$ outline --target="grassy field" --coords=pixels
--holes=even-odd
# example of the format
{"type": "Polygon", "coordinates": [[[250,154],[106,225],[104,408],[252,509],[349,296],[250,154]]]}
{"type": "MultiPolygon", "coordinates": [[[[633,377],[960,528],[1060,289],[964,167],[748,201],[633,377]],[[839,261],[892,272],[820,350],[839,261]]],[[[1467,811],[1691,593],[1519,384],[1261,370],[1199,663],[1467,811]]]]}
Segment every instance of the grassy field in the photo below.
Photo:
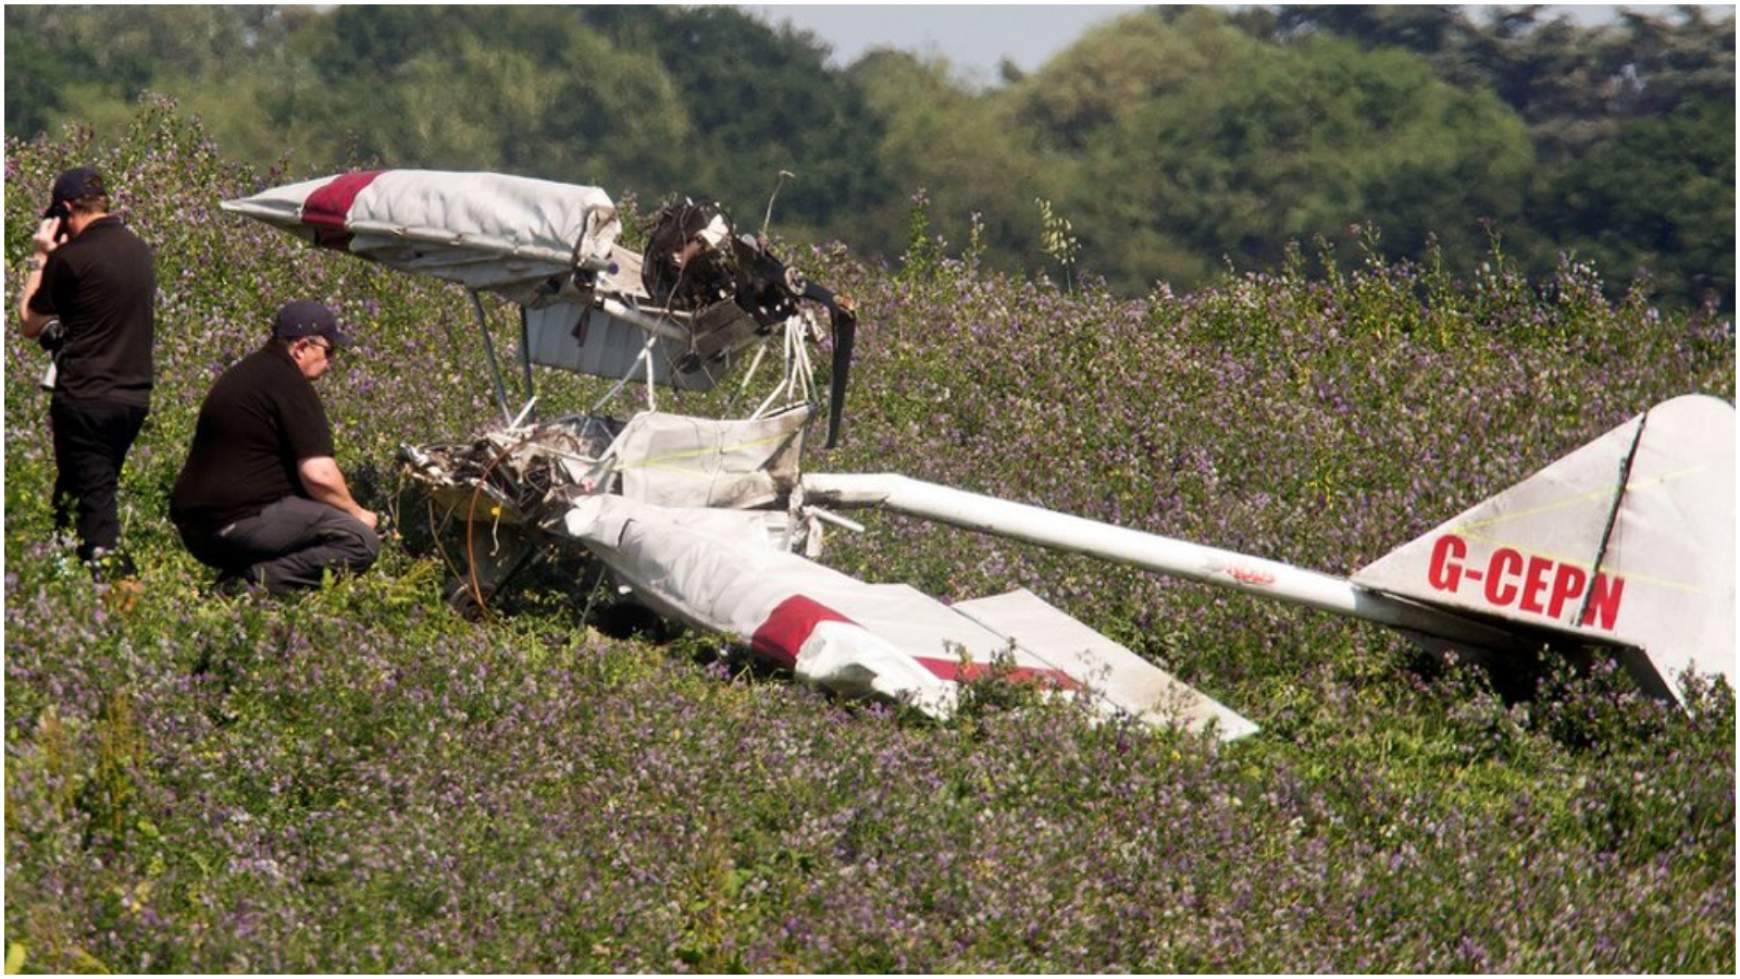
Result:
{"type": "MultiPolygon", "coordinates": [[[[867,534],[831,537],[836,567],[959,600],[1025,585],[1259,723],[1262,733],[1227,747],[1184,734],[1090,725],[1067,705],[1020,705],[989,685],[946,725],[888,707],[842,703],[758,669],[705,636],[612,638],[586,626],[566,566],[546,567],[501,615],[472,623],[441,604],[442,564],[390,543],[375,571],[299,600],[218,599],[167,523],[167,500],[202,395],[219,370],[261,342],[270,313],[291,297],[329,300],[361,342],[321,384],[345,466],[377,505],[393,498],[393,446],[471,433],[493,416],[478,350],[457,357],[445,328],[475,345],[463,294],[323,252],[217,210],[216,201],[288,181],[218,160],[194,123],[157,103],[113,146],[81,137],[6,146],[6,269],[17,284],[40,200],[62,166],[94,163],[158,258],[158,390],[122,483],[126,531],[147,588],[135,605],[92,583],[49,546],[51,463],[39,351],[8,328],[5,347],[6,940],[9,966],[52,971],[1734,971],[1735,957],[1734,701],[1726,686],[1698,690],[1684,713],[1641,698],[1613,668],[1546,671],[1533,698],[1507,705],[1475,671],[1429,668],[1405,641],[1372,627],[1026,547],[871,515],[867,534]]],[[[1398,267],[1364,259],[1365,229],[1265,273],[1232,274],[1205,292],[1119,300],[1087,278],[1074,292],[983,272],[968,249],[927,238],[895,269],[865,267],[838,249],[796,255],[811,276],[857,298],[863,325],[845,445],[808,463],[832,471],[893,471],[1344,574],[1664,398],[1693,391],[1734,399],[1733,326],[1709,316],[1602,299],[1596,270],[1568,261],[1550,282],[1521,282],[1495,249],[1480,269],[1398,267]]],[[[553,399],[585,394],[586,383],[546,378],[553,399]]]]}

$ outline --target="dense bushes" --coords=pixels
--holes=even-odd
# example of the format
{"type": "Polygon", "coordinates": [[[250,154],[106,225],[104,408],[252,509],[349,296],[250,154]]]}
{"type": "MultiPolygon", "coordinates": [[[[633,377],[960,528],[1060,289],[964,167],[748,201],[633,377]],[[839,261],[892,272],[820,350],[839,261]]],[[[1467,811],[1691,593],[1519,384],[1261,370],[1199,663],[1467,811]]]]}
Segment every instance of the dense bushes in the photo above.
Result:
{"type": "MultiPolygon", "coordinates": [[[[1698,693],[1684,714],[1641,699],[1614,670],[1548,673],[1537,698],[1506,705],[1471,671],[1419,671],[1407,644],[1373,628],[890,517],[833,542],[838,567],[960,598],[1025,584],[1262,724],[1263,733],[1224,749],[1187,736],[1087,725],[1068,707],[980,708],[945,726],[846,703],[740,667],[699,636],[659,646],[590,631],[563,589],[543,584],[510,615],[471,624],[440,604],[440,564],[390,548],[378,571],[298,601],[215,600],[163,517],[199,399],[215,372],[255,343],[278,302],[309,294],[335,302],[362,342],[322,384],[346,468],[387,467],[393,444],[471,431],[492,416],[486,383],[446,342],[469,314],[459,294],[301,245],[216,210],[216,200],[275,182],[218,160],[198,130],[158,104],[117,145],[7,143],[7,269],[17,282],[36,203],[62,165],[94,162],[159,258],[159,391],[123,483],[127,538],[138,551],[147,591],[134,606],[66,570],[47,544],[50,466],[35,347],[6,331],[6,938],[27,970],[758,971],[1732,971],[1734,967],[1734,700],[1726,686],[1698,693]]],[[[896,275],[822,248],[798,256],[806,271],[857,298],[863,323],[846,443],[813,469],[894,470],[1342,574],[1516,480],[1656,401],[1693,390],[1733,399],[1733,336],[1729,323],[1602,299],[1595,269],[1568,263],[1548,282],[1522,282],[1498,248],[1472,278],[1361,256],[1320,254],[1189,294],[1117,299],[1091,278],[1079,294],[991,274],[933,241],[896,275]]]]}

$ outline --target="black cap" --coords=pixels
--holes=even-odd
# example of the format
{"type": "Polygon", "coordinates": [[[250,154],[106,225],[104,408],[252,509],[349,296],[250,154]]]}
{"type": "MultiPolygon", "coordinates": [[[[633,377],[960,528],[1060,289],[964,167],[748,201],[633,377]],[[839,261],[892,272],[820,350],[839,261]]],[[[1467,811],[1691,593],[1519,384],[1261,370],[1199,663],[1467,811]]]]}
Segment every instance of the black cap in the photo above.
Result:
{"type": "Polygon", "coordinates": [[[107,194],[106,188],[101,175],[91,168],[80,167],[65,171],[56,180],[52,188],[51,205],[42,213],[44,218],[56,217],[63,218],[68,216],[70,212],[66,206],[67,202],[89,196],[107,194]]]}
{"type": "Polygon", "coordinates": [[[279,310],[274,320],[273,337],[285,339],[294,339],[312,336],[326,337],[335,347],[347,347],[351,345],[351,338],[339,330],[335,314],[324,304],[311,300],[299,300],[288,303],[279,310]]]}

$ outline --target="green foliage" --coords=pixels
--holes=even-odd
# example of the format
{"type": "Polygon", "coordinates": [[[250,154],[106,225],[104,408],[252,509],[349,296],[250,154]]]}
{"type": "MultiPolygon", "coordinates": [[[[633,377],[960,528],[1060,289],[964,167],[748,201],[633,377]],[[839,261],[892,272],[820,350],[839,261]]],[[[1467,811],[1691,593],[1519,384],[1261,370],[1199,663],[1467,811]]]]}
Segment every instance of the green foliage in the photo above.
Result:
{"type": "MultiPolygon", "coordinates": [[[[1135,14],[1083,40],[1070,57],[1030,82],[1046,94],[1036,110],[1057,116],[1056,93],[1073,89],[1064,72],[1084,74],[1099,86],[1066,116],[1065,130],[1088,147],[1086,179],[1063,201],[1085,231],[1084,264],[1118,282],[1142,281],[1174,251],[1273,265],[1285,241],[1333,233],[1352,222],[1373,223],[1391,230],[1391,255],[1421,254],[1426,232],[1435,230],[1451,261],[1466,267],[1481,250],[1478,217],[1516,213],[1530,159],[1525,132],[1491,96],[1465,94],[1434,78],[1425,60],[1396,51],[1365,53],[1350,43],[1322,37],[1280,49],[1251,38],[1205,11],[1170,22],[1135,14]],[[1146,62],[1168,65],[1164,73],[1146,69],[1146,62]]],[[[1200,260],[1165,277],[1187,287],[1203,283],[1212,266],[1200,260]]]]}
{"type": "Polygon", "coordinates": [[[1643,287],[1691,306],[1713,297],[1720,308],[1731,310],[1734,303],[1732,221],[1733,178],[1734,20],[1712,20],[1707,8],[1684,6],[1667,15],[1623,10],[1614,23],[1582,28],[1550,7],[1496,8],[1483,27],[1444,6],[1398,7],[1288,6],[1263,37],[1286,38],[1329,32],[1371,48],[1400,47],[1428,57],[1439,76],[1462,87],[1490,89],[1527,123],[1538,163],[1529,175],[1530,196],[1519,210],[1486,212],[1506,223],[1523,244],[1522,262],[1533,275],[1549,274],[1561,252],[1592,260],[1607,275],[1610,299],[1641,278],[1643,287]]]}
{"type": "Polygon", "coordinates": [[[23,23],[19,7],[7,7],[5,14],[5,56],[7,63],[15,66],[28,65],[31,70],[9,74],[6,80],[9,94],[5,109],[5,126],[8,133],[36,132],[48,129],[64,105],[62,94],[70,84],[74,68],[55,58],[42,37],[23,23]]]}
{"type": "Polygon", "coordinates": [[[1560,167],[1532,208],[1542,216],[1541,231],[1555,240],[1578,242],[1577,255],[1623,280],[1642,279],[1654,294],[1704,299],[1720,306],[1734,295],[1734,231],[1733,212],[1735,115],[1732,99],[1687,106],[1666,119],[1646,119],[1629,123],[1613,141],[1605,143],[1576,163],[1560,167]]]}
{"type": "Polygon", "coordinates": [[[761,214],[780,170],[794,171],[795,177],[779,198],[782,227],[818,228],[880,200],[892,192],[885,173],[873,165],[882,130],[881,120],[868,109],[864,95],[844,77],[824,66],[827,48],[806,32],[775,31],[733,7],[583,8],[582,16],[621,49],[650,48],[668,73],[694,126],[695,138],[664,150],[681,162],[666,187],[694,188],[721,201],[736,215],[761,214]]]}
{"type": "Polygon", "coordinates": [[[224,152],[301,177],[362,165],[496,169],[598,186],[656,201],[681,192],[719,198],[742,222],[763,212],[779,171],[796,174],[781,194],[777,228],[799,242],[832,237],[892,261],[907,247],[910,194],[926,187],[937,234],[964,240],[978,221],[976,260],[1003,271],[1036,271],[1048,262],[1027,202],[1045,198],[1077,223],[1083,271],[1127,295],[1146,293],[1157,280],[1188,289],[1212,281],[1224,270],[1275,265],[1288,239],[1307,241],[1354,224],[1384,227],[1386,256],[1424,261],[1430,240],[1449,269],[1467,276],[1486,245],[1480,221],[1495,222],[1528,275],[1551,276],[1562,254],[1598,263],[1609,300],[1625,293],[1641,270],[1664,301],[1732,310],[1731,178],[1732,135],[1733,21],[1698,8],[1622,13],[1613,23],[1585,28],[1546,8],[1499,8],[1485,18],[1456,7],[1163,8],[1132,12],[1084,36],[1033,73],[1004,70],[1000,84],[981,91],[960,83],[945,60],[880,49],[842,70],[829,67],[821,40],[726,7],[58,7],[7,7],[7,132],[24,137],[74,118],[108,139],[123,129],[145,90],[170,94],[203,119],[224,152]]]}
{"type": "MultiPolygon", "coordinates": [[[[993,265],[1019,269],[1036,258],[1034,226],[1028,203],[1034,195],[1053,197],[1074,173],[1071,163],[1034,153],[1010,103],[994,96],[978,97],[963,91],[950,80],[946,61],[925,62],[905,53],[883,50],[869,54],[848,70],[853,83],[862,89],[871,112],[886,122],[876,154],[877,167],[905,194],[925,187],[937,227],[946,234],[962,234],[977,213],[993,265]]],[[[907,242],[905,197],[889,197],[834,228],[841,237],[873,252],[894,253],[907,242]]]]}
{"type": "Polygon", "coordinates": [[[946,243],[932,232],[931,219],[931,204],[925,189],[921,188],[913,197],[909,220],[908,243],[901,260],[900,278],[905,282],[923,281],[934,277],[939,270],[939,265],[946,243]]]}
{"type": "Polygon", "coordinates": [[[1041,226],[1041,244],[1045,254],[1063,270],[1067,289],[1073,291],[1074,273],[1080,250],[1079,240],[1071,234],[1072,226],[1068,220],[1055,213],[1049,201],[1039,198],[1034,201],[1040,210],[1041,226]]]}

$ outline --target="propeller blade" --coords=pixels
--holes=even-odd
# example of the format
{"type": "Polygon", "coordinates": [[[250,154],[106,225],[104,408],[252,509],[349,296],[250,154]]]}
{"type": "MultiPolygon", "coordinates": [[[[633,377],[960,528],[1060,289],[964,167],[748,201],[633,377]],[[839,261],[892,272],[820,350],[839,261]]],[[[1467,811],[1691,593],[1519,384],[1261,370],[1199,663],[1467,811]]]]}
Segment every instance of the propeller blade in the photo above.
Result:
{"type": "Polygon", "coordinates": [[[832,450],[837,444],[842,422],[850,370],[850,363],[855,342],[856,316],[848,299],[837,298],[830,290],[810,282],[803,292],[804,297],[822,303],[829,311],[834,343],[827,439],[824,447],[832,450]]]}

